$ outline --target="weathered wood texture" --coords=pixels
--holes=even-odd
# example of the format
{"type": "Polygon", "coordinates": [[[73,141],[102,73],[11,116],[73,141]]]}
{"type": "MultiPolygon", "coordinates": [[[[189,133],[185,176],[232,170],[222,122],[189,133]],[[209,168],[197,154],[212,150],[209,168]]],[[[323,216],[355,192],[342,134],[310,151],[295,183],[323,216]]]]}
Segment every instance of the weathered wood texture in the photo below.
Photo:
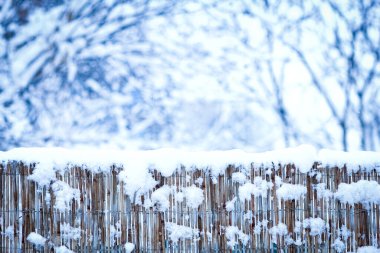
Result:
{"type": "MultiPolygon", "coordinates": [[[[253,168],[245,172],[252,183],[256,177],[275,183],[275,176],[279,176],[285,183],[300,184],[307,186],[307,193],[298,199],[286,201],[277,199],[276,187],[270,188],[264,197],[251,195],[250,201],[241,202],[238,197],[233,211],[226,211],[226,202],[238,196],[239,185],[231,180],[232,173],[242,170],[231,166],[226,169],[224,174],[213,179],[207,171],[202,170],[188,171],[181,169],[169,177],[163,177],[155,171],[151,173],[159,183],[155,189],[165,185],[174,186],[179,189],[196,184],[204,191],[204,201],[198,209],[192,209],[186,206],[185,202],[176,202],[174,196],[170,195],[170,208],[162,213],[154,207],[146,208],[142,205],[134,204],[125,193],[117,178],[121,168],[110,168],[110,173],[92,173],[81,168],[74,167],[61,174],[57,174],[57,179],[65,182],[81,192],[79,201],[72,201],[70,210],[60,212],[54,208],[55,197],[50,188],[41,189],[26,177],[33,172],[33,166],[14,162],[1,166],[0,171],[0,240],[1,252],[51,252],[54,246],[64,245],[76,252],[124,252],[123,245],[127,242],[134,243],[136,252],[168,251],[173,252],[221,252],[228,251],[225,227],[236,226],[251,238],[245,246],[237,239],[238,244],[233,248],[249,252],[264,252],[276,246],[278,250],[282,249],[286,252],[304,252],[306,247],[311,252],[335,252],[332,246],[335,239],[339,237],[339,229],[344,225],[352,232],[346,243],[347,251],[355,251],[358,246],[380,244],[379,205],[373,204],[366,208],[359,203],[352,206],[340,203],[336,198],[318,199],[313,185],[317,183],[325,183],[328,189],[334,193],[341,182],[352,183],[362,179],[380,182],[380,176],[376,171],[366,172],[348,173],[345,168],[325,168],[315,165],[312,173],[302,174],[293,165],[277,166],[271,169],[253,168]],[[197,229],[201,232],[197,240],[189,239],[181,240],[176,244],[170,241],[165,225],[167,221],[197,229]],[[321,237],[310,235],[310,229],[303,229],[297,234],[295,230],[295,223],[311,217],[319,217],[328,223],[328,227],[321,237]],[[285,223],[292,238],[301,240],[304,244],[300,246],[287,245],[284,236],[273,237],[269,232],[269,228],[281,222],[285,223]],[[76,240],[63,238],[61,228],[66,223],[81,229],[81,238],[76,240]],[[36,232],[49,239],[44,247],[35,247],[25,239],[32,232],[36,232]],[[267,227],[254,234],[254,228],[264,220],[268,221],[267,227]],[[14,227],[14,234],[10,236],[3,231],[10,226],[14,227]],[[51,194],[51,200],[47,201],[47,194],[51,194]],[[199,178],[204,180],[199,186],[199,178]],[[318,182],[316,176],[322,177],[318,182]],[[113,236],[118,229],[120,233],[113,236]]],[[[151,192],[141,198],[149,198],[151,192]]]]}

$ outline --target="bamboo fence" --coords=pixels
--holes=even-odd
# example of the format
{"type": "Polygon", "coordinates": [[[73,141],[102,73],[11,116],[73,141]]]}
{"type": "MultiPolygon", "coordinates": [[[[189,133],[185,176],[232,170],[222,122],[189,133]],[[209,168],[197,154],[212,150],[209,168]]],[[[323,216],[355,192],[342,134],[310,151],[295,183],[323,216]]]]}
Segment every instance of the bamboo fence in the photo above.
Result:
{"type": "Polygon", "coordinates": [[[346,168],[325,168],[315,163],[310,173],[302,173],[293,165],[273,165],[273,168],[253,167],[248,170],[240,167],[228,166],[223,174],[215,178],[206,170],[193,170],[179,169],[171,176],[165,177],[156,171],[151,171],[153,177],[159,182],[153,190],[141,197],[140,201],[133,202],[125,193],[118,176],[122,168],[112,167],[109,173],[94,173],[79,167],[68,168],[65,172],[57,173],[56,177],[80,192],[79,201],[71,201],[69,210],[62,212],[54,208],[55,197],[51,187],[40,188],[32,181],[27,178],[33,171],[35,165],[18,162],[7,162],[0,166],[0,207],[0,252],[53,252],[55,246],[63,245],[75,252],[125,252],[124,243],[129,242],[135,245],[135,252],[279,252],[334,252],[334,239],[341,238],[340,227],[345,226],[352,233],[344,242],[346,246],[345,252],[354,252],[358,247],[366,245],[380,245],[380,205],[373,204],[365,207],[359,203],[354,205],[344,204],[334,198],[318,198],[314,185],[318,183],[325,183],[328,189],[335,193],[340,183],[352,183],[361,180],[371,180],[380,183],[380,175],[376,170],[368,171],[348,172],[346,168]],[[239,183],[232,180],[233,172],[244,172],[251,183],[258,177],[274,184],[277,175],[282,181],[291,184],[300,184],[306,186],[307,193],[296,199],[285,201],[278,198],[275,185],[268,189],[265,196],[251,196],[251,200],[239,201],[239,183]],[[147,208],[137,202],[143,203],[157,189],[165,185],[172,186],[179,190],[195,184],[203,190],[204,200],[197,209],[190,208],[183,202],[177,202],[172,193],[169,197],[170,205],[166,211],[159,211],[155,206],[147,208]],[[173,223],[195,229],[200,232],[189,238],[173,242],[165,224],[173,223]],[[296,223],[315,217],[323,219],[327,226],[322,235],[312,235],[310,228],[303,228],[299,231],[295,231],[296,223]],[[250,238],[245,246],[236,236],[236,244],[232,248],[227,245],[226,227],[235,226],[250,238]],[[278,223],[286,224],[290,236],[295,240],[300,239],[302,245],[289,244],[285,236],[274,236],[269,233],[270,229],[278,223]],[[26,238],[31,232],[35,232],[48,239],[44,246],[37,246],[30,243],[26,238]],[[65,224],[79,229],[80,238],[71,239],[64,236],[63,228],[65,224]],[[237,197],[233,210],[226,210],[226,203],[237,197]],[[260,230],[256,229],[264,221],[269,223],[260,230]],[[11,235],[4,230],[13,227],[11,235]]]}

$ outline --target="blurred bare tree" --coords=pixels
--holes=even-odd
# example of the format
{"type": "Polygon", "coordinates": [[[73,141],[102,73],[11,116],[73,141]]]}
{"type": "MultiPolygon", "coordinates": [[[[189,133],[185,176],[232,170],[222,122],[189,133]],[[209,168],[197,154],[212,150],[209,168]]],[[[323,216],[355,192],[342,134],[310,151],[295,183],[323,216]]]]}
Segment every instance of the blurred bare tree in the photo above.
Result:
{"type": "MultiPolygon", "coordinates": [[[[247,106],[253,103],[264,111],[275,131],[266,134],[277,136],[280,131],[285,146],[303,143],[311,143],[320,147],[330,147],[348,149],[374,150],[380,147],[379,115],[380,95],[380,67],[379,63],[380,45],[380,2],[375,0],[369,1],[348,0],[339,2],[322,0],[310,2],[298,1],[217,1],[208,6],[203,4],[201,8],[208,14],[208,20],[194,29],[208,32],[201,47],[207,47],[204,59],[214,58],[206,69],[215,75],[220,85],[229,91],[238,92],[235,97],[247,106]],[[218,46],[223,49],[220,55],[213,53],[218,46]],[[210,41],[211,47],[203,46],[210,41]],[[270,115],[275,115],[276,119],[271,119],[270,115]]],[[[258,116],[258,112],[247,119],[254,124],[258,116]]],[[[195,48],[200,46],[194,43],[195,48]]]]}
{"type": "Polygon", "coordinates": [[[319,30],[314,29],[315,37],[321,45],[317,48],[309,51],[317,51],[322,59],[316,60],[312,54],[316,52],[309,52],[298,45],[305,33],[299,33],[294,41],[290,40],[286,33],[279,39],[292,50],[309,74],[312,84],[318,91],[327,105],[334,120],[341,130],[341,139],[343,150],[349,150],[349,134],[353,129],[360,140],[360,149],[365,150],[374,150],[379,144],[380,133],[379,112],[380,67],[379,63],[380,49],[380,2],[375,0],[369,1],[337,1],[322,1],[310,9],[309,13],[304,13],[303,20],[311,19],[319,30]]]}
{"type": "Polygon", "coordinates": [[[7,1],[2,5],[0,17],[2,39],[1,44],[1,74],[1,136],[4,141],[0,144],[3,149],[10,146],[27,145],[42,145],[47,142],[57,145],[73,142],[82,143],[106,142],[114,132],[120,139],[127,138],[127,131],[138,136],[147,135],[154,139],[170,124],[159,102],[170,94],[163,94],[151,79],[149,72],[166,65],[156,55],[153,43],[147,41],[144,28],[144,22],[155,17],[168,15],[178,1],[167,1],[160,3],[156,1],[57,1],[55,5],[51,5],[51,1],[7,1]]]}
{"type": "Polygon", "coordinates": [[[380,68],[379,64],[380,44],[380,2],[375,0],[315,1],[192,1],[121,1],[116,0],[98,1],[8,1],[0,6],[0,126],[1,150],[16,146],[43,145],[97,145],[109,143],[124,147],[139,139],[139,147],[178,146],[205,148],[246,148],[259,150],[310,143],[318,147],[375,150],[380,148],[380,68]]]}

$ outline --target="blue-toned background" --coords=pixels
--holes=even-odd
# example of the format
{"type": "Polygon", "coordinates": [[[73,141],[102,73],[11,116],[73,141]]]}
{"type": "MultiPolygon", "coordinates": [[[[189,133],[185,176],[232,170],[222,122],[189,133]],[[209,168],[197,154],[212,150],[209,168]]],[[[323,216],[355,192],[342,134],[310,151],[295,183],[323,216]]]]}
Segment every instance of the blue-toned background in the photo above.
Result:
{"type": "Polygon", "coordinates": [[[19,146],[104,146],[135,149],[144,148],[173,147],[195,149],[222,149],[241,148],[256,151],[308,143],[316,146],[349,150],[379,150],[380,144],[380,2],[376,0],[358,1],[351,0],[337,1],[323,0],[307,1],[287,0],[283,1],[219,0],[179,1],[149,0],[133,1],[111,0],[77,0],[67,1],[31,0],[2,0],[0,6],[0,151],[19,146]]]}

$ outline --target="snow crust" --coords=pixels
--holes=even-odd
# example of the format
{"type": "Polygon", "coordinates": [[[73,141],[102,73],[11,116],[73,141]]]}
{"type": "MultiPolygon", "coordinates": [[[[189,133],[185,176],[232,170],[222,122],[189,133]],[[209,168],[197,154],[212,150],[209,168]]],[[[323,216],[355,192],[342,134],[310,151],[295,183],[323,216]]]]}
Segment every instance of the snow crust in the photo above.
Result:
{"type": "Polygon", "coordinates": [[[135,167],[148,167],[153,166],[166,176],[172,175],[172,169],[180,165],[187,167],[196,166],[200,168],[212,167],[225,169],[225,166],[230,164],[241,165],[246,165],[249,169],[251,164],[269,166],[273,164],[294,164],[304,172],[308,171],[314,162],[320,162],[326,166],[342,166],[367,168],[380,167],[380,152],[362,151],[355,151],[347,152],[323,149],[319,150],[309,145],[302,145],[297,147],[257,153],[246,152],[242,150],[210,151],[187,151],[179,149],[169,149],[145,150],[146,151],[134,150],[102,149],[70,149],[51,147],[53,148],[18,148],[0,152],[0,160],[5,161],[11,160],[22,161],[29,163],[37,162],[41,164],[61,166],[65,167],[68,164],[83,165],[94,170],[100,170],[104,167],[115,164],[127,165],[135,167]]]}
{"type": "MultiPolygon", "coordinates": [[[[39,180],[40,185],[46,183],[49,179],[54,178],[54,174],[50,172],[53,167],[55,171],[63,170],[71,165],[79,165],[95,172],[108,171],[111,165],[123,166],[128,172],[135,171],[145,171],[152,168],[156,169],[164,176],[170,176],[181,165],[188,169],[195,168],[209,168],[216,176],[229,165],[243,166],[249,170],[252,163],[256,167],[262,166],[269,167],[279,164],[294,164],[304,173],[308,172],[311,168],[314,162],[320,162],[325,166],[337,166],[341,167],[344,165],[351,168],[359,169],[359,167],[371,169],[375,168],[380,171],[380,152],[371,152],[367,151],[355,152],[346,152],[327,150],[323,149],[318,151],[314,147],[307,145],[302,145],[298,147],[259,153],[251,153],[240,150],[218,151],[187,151],[176,149],[163,149],[139,151],[133,150],[99,149],[75,149],[53,148],[18,148],[7,151],[0,152],[0,160],[4,162],[11,161],[22,161],[26,163],[37,163],[36,171],[31,178],[33,180],[39,180]]],[[[245,175],[237,174],[234,177],[234,181],[242,183],[245,175]]]]}
{"type": "Polygon", "coordinates": [[[360,168],[365,169],[371,169],[376,167],[378,172],[380,171],[380,152],[362,151],[353,151],[349,152],[337,151],[323,149],[318,152],[318,161],[325,165],[343,167],[345,164],[349,171],[355,172],[359,170],[360,168]]]}
{"type": "MultiPolygon", "coordinates": [[[[305,172],[309,170],[318,157],[317,152],[312,146],[304,145],[298,147],[260,153],[251,153],[240,150],[218,151],[187,151],[176,149],[165,149],[138,151],[134,150],[98,149],[75,149],[53,148],[18,148],[7,151],[0,152],[0,161],[23,161],[26,163],[38,163],[38,168],[55,168],[55,170],[64,169],[69,165],[85,165],[86,168],[96,172],[104,171],[108,171],[110,166],[116,164],[132,170],[145,170],[148,168],[152,168],[156,169],[165,176],[170,176],[176,168],[182,165],[189,169],[194,167],[201,168],[209,168],[216,175],[230,164],[251,168],[251,164],[258,166],[268,166],[272,167],[273,164],[284,164],[293,163],[305,172]]],[[[379,158],[376,162],[380,163],[379,158]]]]}
{"type": "MultiPolygon", "coordinates": [[[[345,152],[326,150],[316,150],[313,146],[303,145],[298,147],[260,153],[251,153],[240,150],[220,151],[187,151],[176,149],[165,149],[138,151],[134,150],[98,149],[33,148],[19,148],[0,152],[0,160],[4,163],[11,161],[21,161],[27,164],[35,164],[30,180],[37,182],[39,187],[46,187],[51,185],[57,198],[55,207],[62,212],[68,208],[70,201],[78,199],[78,190],[70,188],[67,184],[56,179],[56,173],[61,173],[73,166],[79,166],[94,173],[109,172],[112,165],[123,168],[118,176],[126,194],[134,201],[140,201],[140,197],[153,189],[157,184],[151,172],[154,168],[164,176],[171,176],[179,167],[187,170],[202,169],[209,171],[213,179],[225,172],[225,168],[229,165],[241,166],[242,172],[237,172],[232,175],[232,181],[240,184],[239,191],[239,200],[249,200],[251,195],[266,197],[268,189],[273,188],[273,183],[256,177],[253,184],[249,180],[244,172],[254,168],[265,167],[269,169],[277,169],[279,164],[294,164],[303,173],[309,172],[315,162],[319,162],[326,167],[346,165],[352,172],[359,169],[368,170],[376,169],[380,173],[380,153],[372,152],[345,152]]],[[[276,186],[278,190],[278,195],[285,200],[299,198],[305,191],[304,186],[286,184],[276,179],[276,186]]],[[[187,205],[192,208],[197,208],[203,202],[203,191],[194,185],[178,195],[177,201],[181,201],[185,196],[187,205]]],[[[359,199],[352,194],[338,192],[335,196],[344,202],[353,203],[360,201],[367,203],[379,203],[378,197],[368,194],[367,198],[364,191],[360,196],[363,200],[359,199]]],[[[161,205],[162,211],[167,205],[166,194],[156,193],[152,201],[161,205]]],[[[332,194],[324,190],[324,185],[316,186],[318,196],[332,194]]],[[[359,185],[341,186],[353,194],[362,183],[358,182],[359,185]]],[[[380,187],[371,182],[366,189],[370,190],[371,187],[380,187]]],[[[197,180],[196,184],[200,185],[201,181],[197,180]]]]}

